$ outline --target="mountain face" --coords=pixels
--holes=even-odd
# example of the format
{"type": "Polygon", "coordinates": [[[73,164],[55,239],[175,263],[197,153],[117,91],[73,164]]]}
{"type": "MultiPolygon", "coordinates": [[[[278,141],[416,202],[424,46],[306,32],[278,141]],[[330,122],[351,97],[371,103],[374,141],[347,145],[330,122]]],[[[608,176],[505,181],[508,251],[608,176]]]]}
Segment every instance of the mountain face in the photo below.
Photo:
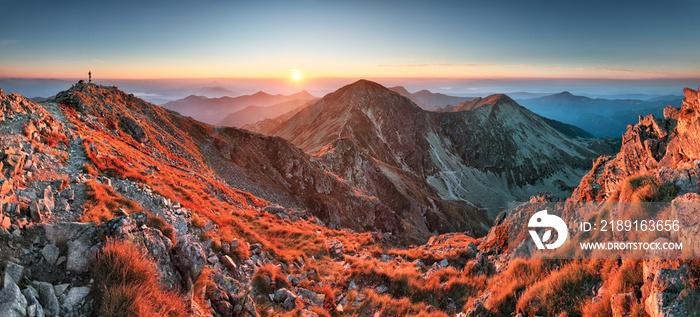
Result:
{"type": "Polygon", "coordinates": [[[290,95],[271,95],[261,91],[251,95],[247,95],[236,97],[230,97],[210,98],[192,95],[182,99],[173,101],[163,104],[163,107],[171,110],[176,111],[185,116],[190,116],[202,122],[214,125],[219,124],[223,118],[234,112],[241,110],[249,106],[267,107],[285,102],[296,100],[310,100],[316,98],[305,91],[290,95]]]}
{"type": "Polygon", "coordinates": [[[312,210],[317,217],[332,227],[344,227],[360,231],[375,230],[398,233],[404,225],[388,207],[374,199],[356,193],[355,189],[326,171],[312,158],[281,138],[266,137],[233,128],[215,128],[146,102],[110,87],[83,85],[57,95],[57,102],[67,105],[81,113],[93,116],[107,128],[129,136],[139,145],[132,145],[141,148],[168,149],[167,154],[160,154],[156,151],[148,151],[149,155],[185,169],[208,175],[235,188],[240,188],[261,198],[291,207],[312,210]]]}
{"type": "MultiPolygon", "coordinates": [[[[448,112],[469,111],[484,106],[491,106],[506,96],[502,94],[496,94],[484,98],[478,97],[472,100],[463,102],[454,106],[449,106],[442,108],[438,108],[430,109],[430,111],[441,112],[448,112]]],[[[591,139],[595,138],[595,136],[588,132],[578,127],[547,118],[542,118],[548,125],[568,137],[572,138],[591,139]]]]}
{"type": "Polygon", "coordinates": [[[627,125],[635,123],[639,115],[653,113],[659,116],[665,107],[670,104],[679,105],[680,99],[671,98],[666,100],[655,99],[646,101],[633,99],[611,100],[598,98],[594,99],[582,96],[577,96],[567,92],[536,98],[517,100],[521,105],[542,116],[579,127],[586,131],[593,133],[597,137],[617,137],[625,132],[627,125]]]}
{"type": "Polygon", "coordinates": [[[428,231],[456,230],[478,232],[487,222],[490,210],[496,211],[511,200],[525,200],[537,191],[551,191],[558,195],[567,195],[590,166],[590,161],[598,155],[587,148],[586,144],[566,137],[545,123],[541,117],[520,106],[505,95],[495,96],[491,101],[468,111],[449,113],[435,113],[422,110],[407,98],[376,83],[362,80],[337,90],[278,124],[264,127],[259,132],[283,137],[317,158],[334,173],[384,202],[398,213],[400,217],[428,231]]]}
{"type": "Polygon", "coordinates": [[[415,93],[409,93],[403,86],[395,86],[388,89],[398,93],[403,96],[408,98],[424,110],[435,108],[440,108],[457,105],[457,104],[474,99],[473,97],[465,97],[451,96],[439,93],[433,93],[427,90],[422,90],[415,93]]]}

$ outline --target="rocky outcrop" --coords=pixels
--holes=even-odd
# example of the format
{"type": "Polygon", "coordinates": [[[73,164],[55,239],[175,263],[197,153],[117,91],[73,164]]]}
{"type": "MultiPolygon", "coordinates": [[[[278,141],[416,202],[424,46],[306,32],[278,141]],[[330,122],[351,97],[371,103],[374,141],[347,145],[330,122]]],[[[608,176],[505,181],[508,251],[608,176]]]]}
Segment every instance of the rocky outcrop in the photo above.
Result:
{"type": "Polygon", "coordinates": [[[640,118],[638,124],[628,126],[627,132],[623,136],[622,146],[618,154],[613,157],[599,158],[594,167],[583,179],[572,195],[572,200],[579,201],[615,201],[627,199],[618,195],[621,189],[620,185],[629,177],[650,174],[664,183],[668,180],[681,181],[678,185],[682,186],[680,195],[694,187],[699,175],[695,167],[700,157],[699,125],[700,121],[700,104],[698,92],[687,87],[684,91],[686,96],[680,109],[670,106],[665,109],[663,118],[656,118],[652,115],[640,118]],[[670,175],[682,177],[669,177],[670,175]]]}

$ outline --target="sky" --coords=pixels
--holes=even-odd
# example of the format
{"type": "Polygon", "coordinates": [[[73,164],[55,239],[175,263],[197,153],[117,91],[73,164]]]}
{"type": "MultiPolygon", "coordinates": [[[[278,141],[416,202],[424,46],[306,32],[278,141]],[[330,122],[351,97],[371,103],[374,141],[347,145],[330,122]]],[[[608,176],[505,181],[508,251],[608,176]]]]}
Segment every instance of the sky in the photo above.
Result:
{"type": "Polygon", "coordinates": [[[501,1],[331,1],[309,0],[287,1],[219,1],[213,0],[161,1],[67,1],[0,0],[4,12],[0,24],[0,77],[47,78],[83,78],[88,70],[100,78],[290,78],[295,71],[307,78],[612,78],[617,79],[700,78],[700,25],[695,16],[700,10],[700,1],[665,0],[661,1],[501,1]]]}

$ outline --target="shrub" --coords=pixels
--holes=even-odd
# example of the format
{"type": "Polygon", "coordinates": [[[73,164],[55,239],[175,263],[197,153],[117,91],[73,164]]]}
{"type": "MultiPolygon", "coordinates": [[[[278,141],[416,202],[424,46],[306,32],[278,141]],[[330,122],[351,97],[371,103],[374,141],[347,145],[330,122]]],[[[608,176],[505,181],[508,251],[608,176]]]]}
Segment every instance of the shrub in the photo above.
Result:
{"type": "Polygon", "coordinates": [[[187,311],[184,301],[174,293],[164,290],[158,280],[159,273],[154,263],[147,259],[143,252],[135,245],[126,241],[108,240],[102,251],[98,255],[92,273],[93,279],[98,282],[95,285],[100,295],[101,300],[100,309],[100,315],[105,316],[187,316],[187,311]]]}
{"type": "Polygon", "coordinates": [[[256,273],[254,274],[252,282],[253,286],[262,294],[266,295],[271,294],[274,290],[285,287],[289,287],[288,283],[285,278],[282,274],[280,269],[281,268],[273,264],[266,264],[258,269],[256,273]]]}
{"type": "Polygon", "coordinates": [[[670,202],[678,195],[678,189],[673,183],[660,183],[654,176],[647,174],[646,174],[629,177],[626,182],[623,182],[620,190],[619,197],[619,201],[642,202],[670,202]]]}
{"type": "Polygon", "coordinates": [[[543,315],[554,316],[563,313],[569,316],[581,314],[580,305],[593,291],[596,285],[599,281],[599,277],[594,274],[593,270],[578,263],[575,263],[564,266],[561,270],[550,275],[542,281],[538,282],[526,289],[519,300],[516,307],[518,311],[523,312],[527,315],[543,315]]]}
{"type": "Polygon", "coordinates": [[[172,244],[176,243],[175,231],[173,227],[169,224],[162,218],[154,215],[149,215],[148,222],[148,226],[156,229],[160,230],[163,235],[170,239],[172,244]]]}
{"type": "Polygon", "coordinates": [[[493,314],[500,316],[509,316],[514,309],[517,303],[519,294],[529,286],[534,284],[542,279],[550,273],[550,262],[543,260],[527,260],[519,259],[511,261],[506,271],[501,274],[498,278],[501,282],[500,286],[494,289],[491,295],[490,301],[493,314]]]}

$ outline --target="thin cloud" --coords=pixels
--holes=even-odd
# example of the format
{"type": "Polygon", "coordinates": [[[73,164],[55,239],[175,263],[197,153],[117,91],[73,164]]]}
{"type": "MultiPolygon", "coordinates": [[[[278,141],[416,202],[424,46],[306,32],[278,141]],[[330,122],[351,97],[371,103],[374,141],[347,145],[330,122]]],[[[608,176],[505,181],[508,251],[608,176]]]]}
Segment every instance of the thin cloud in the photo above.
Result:
{"type": "Polygon", "coordinates": [[[533,68],[537,67],[532,65],[526,64],[519,64],[515,65],[507,64],[485,63],[432,63],[430,64],[381,64],[377,66],[382,67],[408,68],[427,67],[442,67],[465,68],[492,67],[496,67],[498,68],[502,67],[515,68],[533,68]]]}
{"type": "Polygon", "coordinates": [[[377,66],[382,67],[403,67],[407,68],[422,67],[479,67],[500,66],[506,66],[501,64],[491,64],[469,63],[464,64],[446,63],[432,63],[430,64],[381,64],[377,66]]]}
{"type": "Polygon", "coordinates": [[[9,46],[18,42],[17,40],[0,40],[0,48],[4,47],[9,46]]]}

